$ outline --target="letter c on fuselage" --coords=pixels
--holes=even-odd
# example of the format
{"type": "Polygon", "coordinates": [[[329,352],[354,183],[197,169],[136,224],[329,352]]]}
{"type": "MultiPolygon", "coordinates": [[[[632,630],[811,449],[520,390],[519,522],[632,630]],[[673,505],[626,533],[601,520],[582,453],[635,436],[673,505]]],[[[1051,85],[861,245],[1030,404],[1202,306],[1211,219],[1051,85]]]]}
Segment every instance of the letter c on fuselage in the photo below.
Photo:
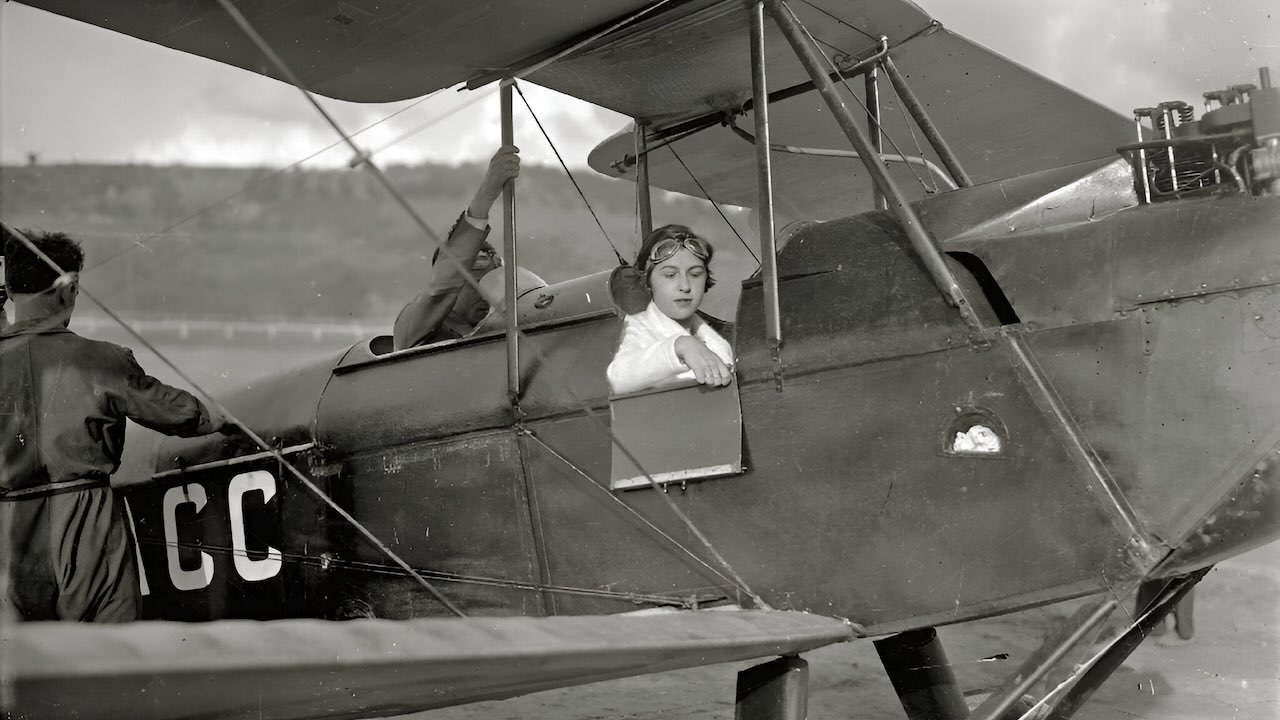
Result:
{"type": "Polygon", "coordinates": [[[182,486],[174,486],[165,493],[163,500],[163,519],[169,574],[175,589],[182,591],[198,590],[207,587],[213,578],[214,570],[213,561],[209,553],[200,552],[200,566],[193,570],[184,569],[180,564],[176,512],[178,506],[189,503],[195,505],[195,511],[198,515],[207,503],[207,495],[203,487],[195,482],[182,486]]]}
{"type": "Polygon", "coordinates": [[[237,475],[230,481],[228,492],[229,511],[231,526],[234,564],[239,576],[246,581],[261,581],[273,577],[279,573],[282,562],[281,551],[268,545],[266,559],[253,559],[248,555],[243,506],[245,494],[254,491],[261,491],[264,506],[274,495],[276,490],[274,477],[268,472],[259,470],[237,475]]]}

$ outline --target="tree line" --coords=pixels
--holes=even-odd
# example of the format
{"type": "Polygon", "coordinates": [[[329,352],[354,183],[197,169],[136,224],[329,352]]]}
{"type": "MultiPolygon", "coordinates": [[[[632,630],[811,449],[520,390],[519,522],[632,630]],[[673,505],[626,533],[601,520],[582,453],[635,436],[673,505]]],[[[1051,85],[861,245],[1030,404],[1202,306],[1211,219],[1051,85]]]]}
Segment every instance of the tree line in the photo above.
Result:
{"type": "MultiPolygon", "coordinates": [[[[362,170],[235,168],[83,164],[75,165],[0,167],[0,214],[17,227],[67,231],[83,241],[88,259],[82,283],[119,313],[211,318],[338,318],[375,319],[391,317],[408,298],[420,292],[433,245],[377,180],[362,170]]],[[[517,189],[517,223],[521,264],[553,283],[617,265],[614,249],[630,261],[638,244],[634,185],[583,169],[573,173],[596,214],[595,219],[561,168],[526,166],[517,189]]],[[[393,166],[385,171],[401,193],[441,239],[468,203],[484,170],[481,164],[393,166]]],[[[680,222],[699,229],[722,251],[716,260],[723,277],[746,276],[756,265],[716,208],[704,200],[654,191],[654,223],[680,222]]],[[[725,211],[744,237],[748,232],[745,212],[730,208],[725,211]]],[[[500,246],[501,222],[494,217],[494,244],[500,246]]]]}

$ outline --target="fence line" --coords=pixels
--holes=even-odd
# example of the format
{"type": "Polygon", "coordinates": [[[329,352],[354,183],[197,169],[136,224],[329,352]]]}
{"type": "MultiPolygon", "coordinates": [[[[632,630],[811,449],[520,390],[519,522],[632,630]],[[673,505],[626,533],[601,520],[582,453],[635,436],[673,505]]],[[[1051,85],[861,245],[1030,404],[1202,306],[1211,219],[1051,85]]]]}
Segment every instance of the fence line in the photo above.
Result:
{"type": "MultiPolygon", "coordinates": [[[[276,320],[233,321],[222,319],[165,317],[159,318],[136,317],[123,319],[141,334],[152,336],[171,336],[181,339],[213,336],[228,340],[246,336],[265,336],[272,340],[280,337],[307,338],[316,342],[333,339],[357,340],[390,333],[390,323],[378,323],[371,321],[315,320],[314,321],[276,320]]],[[[120,329],[115,322],[105,316],[87,315],[76,315],[72,322],[72,327],[75,331],[91,334],[120,329]]]]}

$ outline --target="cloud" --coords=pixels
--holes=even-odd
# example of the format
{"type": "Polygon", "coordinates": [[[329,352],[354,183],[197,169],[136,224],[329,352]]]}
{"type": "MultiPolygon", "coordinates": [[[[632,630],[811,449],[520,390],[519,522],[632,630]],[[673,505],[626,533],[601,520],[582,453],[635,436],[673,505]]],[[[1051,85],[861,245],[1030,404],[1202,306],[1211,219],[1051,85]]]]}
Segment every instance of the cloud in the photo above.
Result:
{"type": "Polygon", "coordinates": [[[1110,0],[1077,0],[1055,11],[1023,0],[936,0],[921,4],[950,29],[1122,113],[1167,100],[1181,99],[1200,106],[1202,92],[1234,84],[1258,81],[1257,68],[1265,65],[1280,72],[1280,15],[1273,0],[1234,0],[1229,3],[1213,3],[1206,0],[1149,0],[1139,3],[1110,0]]]}

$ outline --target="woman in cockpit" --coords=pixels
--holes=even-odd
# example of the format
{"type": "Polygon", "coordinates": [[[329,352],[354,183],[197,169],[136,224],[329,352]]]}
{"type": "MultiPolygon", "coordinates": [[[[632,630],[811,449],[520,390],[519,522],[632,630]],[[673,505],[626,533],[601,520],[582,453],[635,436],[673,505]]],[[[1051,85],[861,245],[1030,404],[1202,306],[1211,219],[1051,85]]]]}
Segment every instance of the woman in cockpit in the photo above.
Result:
{"type": "Polygon", "coordinates": [[[611,280],[614,301],[626,313],[620,345],[606,373],[614,394],[627,393],[683,380],[695,380],[703,385],[720,386],[729,384],[733,377],[733,358],[731,346],[697,313],[705,292],[715,284],[709,267],[713,252],[712,246],[683,225],[666,225],[651,232],[643,241],[634,265],[616,270],[611,280]]]}

